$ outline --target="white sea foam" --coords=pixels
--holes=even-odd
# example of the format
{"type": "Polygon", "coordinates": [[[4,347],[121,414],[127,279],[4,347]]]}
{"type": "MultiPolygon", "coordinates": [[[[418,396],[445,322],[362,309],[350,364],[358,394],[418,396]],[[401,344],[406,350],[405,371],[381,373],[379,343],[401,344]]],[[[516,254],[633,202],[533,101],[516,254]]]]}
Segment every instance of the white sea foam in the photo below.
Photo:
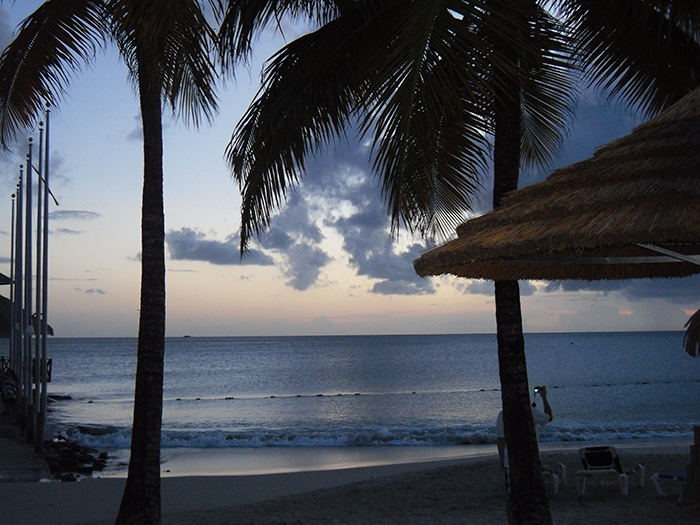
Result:
{"type": "MultiPolygon", "coordinates": [[[[469,428],[445,429],[423,429],[394,427],[381,429],[371,428],[360,429],[352,428],[343,428],[319,430],[303,429],[257,429],[244,432],[236,432],[217,430],[193,431],[163,430],[162,443],[163,448],[236,448],[291,447],[346,447],[369,446],[441,446],[494,444],[497,439],[492,429],[473,429],[469,428]]],[[[625,424],[589,427],[552,425],[540,431],[540,440],[544,443],[557,443],[646,439],[692,439],[692,429],[683,424],[657,424],[649,422],[635,425],[625,424]]],[[[58,429],[60,434],[75,442],[98,449],[117,449],[129,447],[131,433],[128,427],[87,428],[83,426],[58,429]]]]}

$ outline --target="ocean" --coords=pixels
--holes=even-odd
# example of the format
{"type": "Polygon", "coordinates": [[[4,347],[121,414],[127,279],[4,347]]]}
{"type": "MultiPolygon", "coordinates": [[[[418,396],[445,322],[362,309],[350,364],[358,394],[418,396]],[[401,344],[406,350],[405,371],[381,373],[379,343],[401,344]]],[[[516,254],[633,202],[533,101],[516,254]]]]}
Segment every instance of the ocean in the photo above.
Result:
{"type": "MultiPolygon", "coordinates": [[[[392,335],[379,336],[167,338],[166,343],[163,432],[163,449],[256,448],[454,447],[460,445],[491,445],[495,442],[494,423],[501,404],[495,335],[392,335]]],[[[691,438],[693,425],[700,425],[700,360],[689,357],[682,348],[683,332],[638,332],[630,333],[574,333],[525,335],[530,385],[547,385],[555,421],[539,431],[540,442],[616,441],[634,439],[691,438]]],[[[47,349],[54,366],[48,393],[71,398],[50,403],[48,418],[57,432],[81,444],[104,450],[129,449],[133,400],[136,338],[51,338],[47,349]]]]}

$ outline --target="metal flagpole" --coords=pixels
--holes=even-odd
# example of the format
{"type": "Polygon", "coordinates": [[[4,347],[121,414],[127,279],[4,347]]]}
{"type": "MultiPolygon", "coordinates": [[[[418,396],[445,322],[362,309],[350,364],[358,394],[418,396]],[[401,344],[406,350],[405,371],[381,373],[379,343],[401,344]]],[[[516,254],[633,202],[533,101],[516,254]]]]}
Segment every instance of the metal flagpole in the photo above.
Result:
{"type": "Polygon", "coordinates": [[[17,188],[17,207],[16,230],[15,241],[16,245],[15,252],[16,259],[15,270],[15,288],[14,297],[15,323],[12,328],[15,335],[14,341],[15,347],[15,370],[19,379],[18,392],[19,390],[19,406],[15,408],[16,415],[20,415],[21,423],[25,424],[24,417],[26,409],[26,386],[23,361],[23,339],[22,335],[24,323],[23,314],[24,310],[23,305],[23,252],[22,248],[23,236],[23,208],[24,196],[23,181],[24,177],[23,166],[20,164],[19,177],[17,188]]]}
{"type": "Polygon", "coordinates": [[[41,404],[40,399],[41,391],[40,387],[41,381],[40,377],[41,365],[41,331],[42,317],[41,304],[42,292],[41,288],[42,282],[42,241],[43,237],[42,233],[43,223],[42,219],[43,193],[43,156],[44,136],[43,123],[39,122],[38,158],[38,169],[33,167],[37,172],[37,214],[36,237],[36,269],[35,310],[33,317],[34,354],[33,359],[33,381],[34,387],[33,391],[34,423],[34,447],[36,452],[41,452],[42,448],[44,423],[41,412],[41,404]]]}
{"type": "MultiPolygon", "coordinates": [[[[41,335],[41,412],[44,424],[46,419],[48,387],[47,352],[48,320],[48,250],[49,216],[48,212],[50,187],[49,182],[49,120],[50,112],[47,105],[45,120],[46,124],[45,129],[44,168],[44,183],[45,189],[44,194],[43,243],[42,286],[42,298],[41,310],[42,314],[41,335]]],[[[43,438],[43,428],[42,430],[42,440],[43,438]]]]}
{"type": "Polygon", "coordinates": [[[14,326],[16,318],[15,311],[15,252],[16,204],[15,199],[16,195],[14,192],[11,196],[12,203],[11,210],[11,245],[10,268],[10,294],[9,292],[10,306],[9,318],[10,322],[9,327],[8,342],[9,350],[8,354],[10,363],[9,364],[10,370],[16,371],[15,348],[14,342],[15,338],[14,326]]]}
{"type": "Polygon", "coordinates": [[[32,210],[32,180],[33,160],[32,156],[33,148],[32,138],[29,138],[25,187],[26,208],[25,227],[25,290],[23,322],[22,328],[23,333],[25,360],[25,379],[27,387],[27,403],[26,420],[27,440],[32,444],[34,433],[33,406],[32,402],[33,396],[32,368],[31,336],[33,332],[30,320],[32,308],[32,284],[31,280],[32,270],[32,210]]]}

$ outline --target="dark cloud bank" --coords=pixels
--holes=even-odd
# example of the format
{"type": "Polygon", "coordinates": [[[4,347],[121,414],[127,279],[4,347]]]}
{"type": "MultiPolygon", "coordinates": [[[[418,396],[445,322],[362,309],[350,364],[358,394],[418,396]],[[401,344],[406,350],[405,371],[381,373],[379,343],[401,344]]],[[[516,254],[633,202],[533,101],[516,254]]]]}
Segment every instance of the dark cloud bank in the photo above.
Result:
{"type": "Polygon", "coordinates": [[[338,143],[331,151],[311,164],[300,188],[292,193],[282,211],[272,219],[270,228],[259,241],[259,248],[252,249],[241,261],[238,252],[239,235],[233,235],[222,241],[208,239],[206,235],[189,228],[172,231],[166,235],[171,259],[208,261],[213,264],[274,264],[274,257],[282,262],[282,269],[288,285],[298,290],[305,290],[319,283],[323,268],[333,260],[321,245],[325,239],[321,226],[328,231],[334,231],[343,239],[342,248],[347,254],[350,266],[359,274],[377,280],[370,291],[380,294],[422,294],[434,292],[432,281],[416,276],[411,263],[424,247],[417,243],[399,252],[389,234],[387,213],[375,181],[367,169],[368,153],[364,147],[351,148],[344,143],[338,143]],[[338,209],[353,210],[349,213],[339,214],[338,209]]]}
{"type": "Polygon", "coordinates": [[[207,240],[205,235],[189,228],[184,227],[179,230],[169,232],[166,237],[171,260],[186,260],[203,261],[218,265],[243,265],[247,264],[260,265],[273,265],[275,260],[258,250],[250,250],[244,258],[240,259],[238,236],[230,236],[224,241],[207,240]]]}

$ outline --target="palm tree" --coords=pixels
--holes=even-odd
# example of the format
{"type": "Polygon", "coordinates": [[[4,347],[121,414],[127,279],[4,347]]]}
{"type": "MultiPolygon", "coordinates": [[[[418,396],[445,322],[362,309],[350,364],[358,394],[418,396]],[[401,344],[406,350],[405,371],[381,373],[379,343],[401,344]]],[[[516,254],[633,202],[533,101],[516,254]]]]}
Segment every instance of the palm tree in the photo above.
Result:
{"type": "MultiPolygon", "coordinates": [[[[265,72],[261,91],[237,126],[226,154],[243,194],[241,248],[244,252],[251,237],[265,230],[272,214],[304,171],[305,161],[359,118],[361,132],[374,135],[374,162],[390,212],[393,232],[401,225],[426,236],[450,231],[465,218],[485,167],[486,132],[493,134],[494,206],[498,206],[503,195],[517,188],[522,164],[545,164],[560,143],[562,129],[571,111],[572,88],[568,74],[574,61],[588,73],[590,82],[609,88],[649,112],[660,109],[697,85],[697,31],[699,18],[697,3],[671,0],[639,1],[560,0],[551,5],[567,24],[562,27],[538,0],[444,1],[400,1],[259,2],[230,2],[220,40],[225,51],[237,56],[248,53],[254,33],[285,14],[304,14],[323,23],[317,30],[288,44],[273,57],[265,72]]],[[[515,523],[551,523],[531,415],[518,282],[497,282],[495,289],[499,366],[512,487],[509,505],[515,523]]]]}
{"type": "MultiPolygon", "coordinates": [[[[276,55],[266,71],[260,94],[240,123],[228,148],[228,159],[243,190],[242,249],[252,234],[260,233],[308,158],[324,142],[341,133],[354,117],[359,119],[363,133],[374,133],[375,165],[388,203],[394,232],[402,224],[426,236],[448,232],[465,219],[473,196],[480,191],[479,178],[486,168],[487,134],[495,133],[495,203],[517,183],[521,158],[527,163],[542,162],[559,141],[558,129],[566,121],[571,101],[566,46],[555,20],[531,1],[500,3],[487,12],[470,2],[436,2],[354,2],[338,7],[337,16],[313,33],[290,43],[276,55]],[[521,134],[520,121],[527,133],[521,134]]],[[[523,507],[536,514],[541,524],[550,520],[530,408],[517,283],[498,283],[496,290],[499,352],[504,410],[512,460],[513,508],[523,507]]],[[[242,34],[223,34],[229,48],[244,49],[242,34]]],[[[250,15],[236,12],[237,21],[250,15]]]]}
{"type": "Polygon", "coordinates": [[[210,119],[217,103],[212,89],[216,78],[210,57],[214,32],[204,17],[201,3],[195,0],[47,0],[23,22],[17,35],[0,57],[0,142],[4,148],[20,129],[30,126],[46,101],[55,104],[67,87],[71,74],[93,58],[95,49],[106,45],[109,40],[116,42],[138,92],[142,118],[144,153],[144,178],[142,212],[142,273],[133,428],[128,476],[117,523],[160,523],[161,511],[160,488],[160,459],[165,321],[165,274],[163,189],[162,102],[167,101],[175,112],[197,126],[202,115],[210,119]]]}

